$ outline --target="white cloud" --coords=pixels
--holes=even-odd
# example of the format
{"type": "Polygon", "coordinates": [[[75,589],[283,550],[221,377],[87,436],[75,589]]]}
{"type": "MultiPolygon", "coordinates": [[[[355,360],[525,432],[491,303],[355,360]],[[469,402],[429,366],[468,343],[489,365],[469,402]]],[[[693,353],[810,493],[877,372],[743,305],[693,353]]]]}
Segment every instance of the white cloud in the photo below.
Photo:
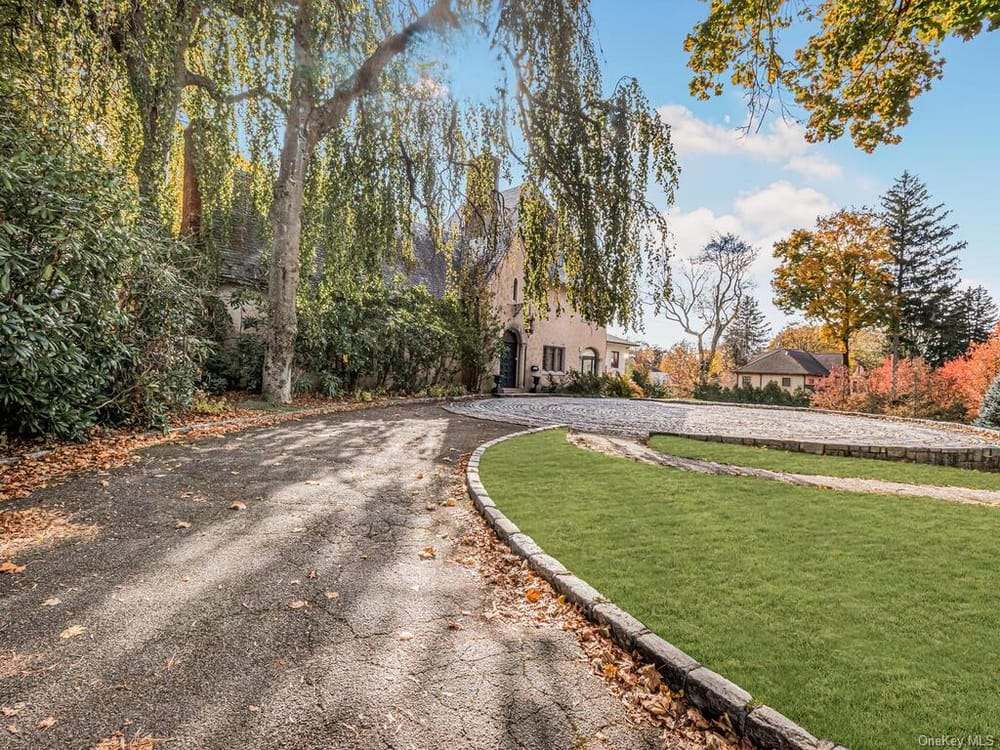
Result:
{"type": "Polygon", "coordinates": [[[805,177],[830,181],[840,179],[843,175],[843,170],[840,165],[818,154],[809,153],[801,156],[796,156],[789,160],[783,169],[797,172],[805,177]]]}
{"type": "Polygon", "coordinates": [[[797,124],[778,119],[773,121],[766,131],[745,133],[742,129],[723,126],[708,122],[699,118],[684,105],[666,105],[657,109],[661,119],[671,126],[671,140],[681,157],[699,154],[724,155],[747,155],[771,161],[783,161],[805,154],[810,145],[805,141],[803,128],[797,124]]]}
{"type": "Polygon", "coordinates": [[[832,212],[837,206],[829,197],[815,189],[807,187],[798,187],[787,181],[782,180],[773,183],[762,189],[753,192],[741,194],[733,203],[734,212],[741,222],[752,227],[754,236],[761,239],[775,235],[784,235],[796,228],[812,228],[818,215],[832,212]]]}
{"type": "Polygon", "coordinates": [[[805,140],[805,131],[801,125],[780,119],[773,120],[767,128],[758,132],[746,132],[741,128],[734,128],[730,125],[731,119],[728,115],[723,117],[723,126],[697,117],[688,107],[680,105],[666,105],[657,109],[661,119],[671,126],[671,139],[680,158],[702,155],[740,157],[782,165],[782,169],[795,172],[813,181],[833,181],[841,179],[844,173],[841,165],[815,152],[814,147],[805,140]]]}

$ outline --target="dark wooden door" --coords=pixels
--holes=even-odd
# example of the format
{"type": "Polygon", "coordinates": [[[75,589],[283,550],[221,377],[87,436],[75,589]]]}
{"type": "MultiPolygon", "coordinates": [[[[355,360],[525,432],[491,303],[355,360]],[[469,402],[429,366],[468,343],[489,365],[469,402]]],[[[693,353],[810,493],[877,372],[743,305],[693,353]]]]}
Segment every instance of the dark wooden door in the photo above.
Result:
{"type": "Polygon", "coordinates": [[[516,387],[518,358],[518,344],[516,335],[508,331],[504,336],[504,345],[500,360],[500,365],[501,387],[510,388],[516,387]]]}

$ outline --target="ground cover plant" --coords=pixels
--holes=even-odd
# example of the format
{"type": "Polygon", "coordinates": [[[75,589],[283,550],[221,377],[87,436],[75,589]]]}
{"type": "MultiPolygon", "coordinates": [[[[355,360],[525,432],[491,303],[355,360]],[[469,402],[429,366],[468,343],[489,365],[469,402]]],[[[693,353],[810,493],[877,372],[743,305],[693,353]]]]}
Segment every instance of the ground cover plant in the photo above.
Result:
{"type": "Polygon", "coordinates": [[[684,458],[697,459],[732,465],[798,474],[881,480],[911,484],[963,487],[973,489],[1000,490],[1000,474],[951,467],[847,457],[826,456],[759,447],[710,442],[672,436],[658,435],[650,438],[649,446],[658,452],[684,458]]]}
{"type": "Polygon", "coordinates": [[[641,464],[567,445],[563,431],[548,431],[502,443],[486,452],[480,470],[485,487],[505,513],[549,552],[659,634],[815,733],[855,748],[895,748],[917,744],[919,735],[995,735],[993,717],[1000,716],[1000,642],[994,571],[1000,558],[1000,510],[991,507],[797,487],[755,478],[707,476],[641,464]]]}

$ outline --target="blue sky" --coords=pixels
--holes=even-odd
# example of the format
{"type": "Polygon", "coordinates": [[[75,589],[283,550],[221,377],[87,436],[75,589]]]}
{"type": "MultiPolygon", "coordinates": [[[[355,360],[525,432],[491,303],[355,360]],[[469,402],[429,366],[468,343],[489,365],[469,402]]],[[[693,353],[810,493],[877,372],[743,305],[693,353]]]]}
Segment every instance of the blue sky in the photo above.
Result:
{"type": "MultiPolygon", "coordinates": [[[[914,114],[898,146],[881,146],[871,155],[853,147],[849,140],[820,144],[807,144],[797,123],[780,121],[766,122],[758,133],[744,137],[737,131],[748,115],[741,93],[733,88],[710,102],[698,102],[687,94],[690,75],[682,47],[684,37],[707,10],[699,0],[656,2],[629,0],[592,0],[592,11],[605,62],[605,81],[613,82],[621,76],[637,76],[652,104],[672,126],[675,147],[682,169],[675,203],[669,210],[677,257],[690,256],[716,232],[733,231],[759,247],[760,257],[755,271],[756,292],[776,331],[789,320],[770,304],[771,245],[795,227],[811,227],[816,216],[844,206],[873,205],[904,168],[922,178],[936,202],[944,202],[968,247],[962,255],[963,278],[974,284],[983,284],[1000,300],[1000,241],[1000,150],[997,146],[1000,100],[995,72],[1000,69],[1000,33],[985,34],[970,42],[946,44],[944,77],[914,102],[914,114]]],[[[470,50],[458,50],[454,85],[458,94],[482,77],[493,81],[492,71],[470,50]]],[[[654,345],[668,345],[684,337],[679,327],[646,311],[645,331],[638,335],[654,345]]]]}

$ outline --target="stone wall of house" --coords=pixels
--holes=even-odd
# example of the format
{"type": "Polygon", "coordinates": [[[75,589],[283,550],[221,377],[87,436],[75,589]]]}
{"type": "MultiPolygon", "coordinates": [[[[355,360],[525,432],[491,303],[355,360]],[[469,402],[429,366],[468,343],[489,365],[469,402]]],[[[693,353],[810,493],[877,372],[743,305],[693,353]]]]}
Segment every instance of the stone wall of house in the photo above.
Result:
{"type": "MultiPolygon", "coordinates": [[[[519,346],[517,387],[529,390],[533,385],[532,375],[541,376],[540,386],[546,386],[550,378],[556,382],[562,382],[567,372],[581,368],[581,357],[591,349],[597,360],[597,373],[605,372],[606,327],[589,324],[573,312],[562,289],[549,292],[549,314],[524,299],[524,249],[519,240],[515,240],[491,281],[491,290],[494,296],[498,318],[506,330],[512,331],[517,335],[519,346]],[[545,346],[564,347],[564,368],[560,372],[545,372],[543,359],[545,346]]],[[[484,387],[493,387],[491,377],[484,387]]],[[[499,363],[495,362],[493,372],[497,372],[499,363]]]]}

